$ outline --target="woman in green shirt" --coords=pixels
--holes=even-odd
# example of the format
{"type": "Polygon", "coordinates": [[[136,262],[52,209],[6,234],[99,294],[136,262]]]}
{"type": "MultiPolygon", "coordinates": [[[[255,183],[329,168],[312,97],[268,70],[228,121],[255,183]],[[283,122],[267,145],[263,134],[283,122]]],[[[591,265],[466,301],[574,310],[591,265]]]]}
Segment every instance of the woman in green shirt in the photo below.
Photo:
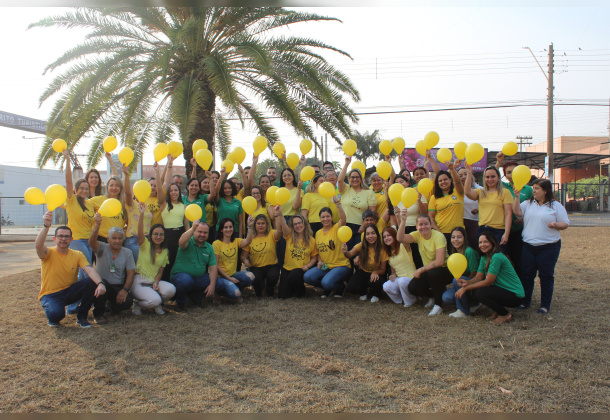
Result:
{"type": "Polygon", "coordinates": [[[457,282],[460,287],[455,294],[456,299],[460,299],[469,290],[474,290],[474,297],[480,302],[494,311],[491,323],[496,324],[501,324],[512,320],[512,315],[505,307],[515,308],[522,302],[525,295],[521,282],[508,258],[502,253],[499,245],[493,233],[489,231],[483,231],[479,237],[479,246],[481,258],[476,276],[470,280],[460,279],[457,282]]]}

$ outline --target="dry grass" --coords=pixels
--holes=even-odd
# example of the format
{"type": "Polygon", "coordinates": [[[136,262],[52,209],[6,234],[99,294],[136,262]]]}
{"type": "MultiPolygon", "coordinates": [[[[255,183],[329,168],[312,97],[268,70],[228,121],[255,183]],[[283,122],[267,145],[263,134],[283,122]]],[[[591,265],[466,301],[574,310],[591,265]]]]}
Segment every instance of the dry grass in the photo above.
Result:
{"type": "Polygon", "coordinates": [[[0,411],[7,412],[388,412],[608,412],[609,406],[608,283],[610,264],[607,256],[610,228],[573,228],[565,232],[562,254],[557,268],[555,297],[552,311],[547,317],[536,314],[534,309],[517,314],[515,322],[496,327],[485,321],[486,310],[469,320],[441,317],[428,318],[422,306],[407,310],[386,300],[376,305],[351,299],[323,301],[313,295],[305,299],[284,301],[249,298],[241,305],[223,304],[160,317],[150,313],[137,318],[127,313],[110,317],[107,325],[82,330],[74,325],[74,316],[69,316],[59,329],[48,328],[36,297],[39,289],[39,271],[0,278],[0,381],[0,411]]]}

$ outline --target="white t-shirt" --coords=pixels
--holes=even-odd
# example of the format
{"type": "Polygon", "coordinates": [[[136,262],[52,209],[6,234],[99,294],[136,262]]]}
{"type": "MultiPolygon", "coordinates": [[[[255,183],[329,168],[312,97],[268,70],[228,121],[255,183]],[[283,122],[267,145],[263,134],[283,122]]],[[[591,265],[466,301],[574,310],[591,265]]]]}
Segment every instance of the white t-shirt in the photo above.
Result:
{"type": "MultiPolygon", "coordinates": [[[[480,219],[478,213],[473,215],[472,210],[478,209],[478,201],[472,200],[464,193],[464,209],[463,218],[465,219],[477,221],[480,219]]],[[[484,188],[477,184],[475,182],[472,188],[473,191],[479,188],[484,188]]]]}
{"type": "Polygon", "coordinates": [[[559,202],[555,201],[541,205],[535,200],[526,200],[519,205],[523,213],[524,225],[522,233],[523,241],[531,245],[536,246],[554,243],[560,240],[560,231],[548,227],[546,223],[558,222],[570,223],[566,210],[559,202]]]}

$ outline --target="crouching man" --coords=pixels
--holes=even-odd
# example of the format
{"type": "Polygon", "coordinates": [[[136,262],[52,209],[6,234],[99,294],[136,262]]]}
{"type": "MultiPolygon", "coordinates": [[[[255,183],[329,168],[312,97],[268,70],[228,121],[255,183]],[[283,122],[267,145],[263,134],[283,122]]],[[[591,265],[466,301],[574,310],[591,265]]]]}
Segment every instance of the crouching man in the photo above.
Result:
{"type": "Polygon", "coordinates": [[[56,228],[54,237],[55,247],[48,248],[45,243],[52,220],[52,212],[48,211],[43,217],[43,227],[37,237],[35,245],[38,256],[41,260],[41,289],[39,297],[43,309],[47,317],[49,326],[57,327],[65,315],[67,305],[81,301],[77,315],[77,324],[84,328],[92,327],[87,320],[88,312],[94,299],[105,294],[106,290],[101,278],[89,263],[83,253],[68,248],[72,240],[72,231],[68,226],[61,226],[56,228]],[[89,280],[78,281],[79,267],[89,276],[89,280]]]}
{"type": "Polygon", "coordinates": [[[103,324],[107,322],[104,314],[107,302],[112,313],[132,308],[133,298],[129,292],[134,279],[136,265],[131,250],[122,246],[125,236],[124,230],[119,227],[111,227],[108,231],[108,244],[97,240],[102,220],[102,216],[97,212],[94,217],[95,221],[89,240],[89,244],[96,256],[96,270],[106,287],[107,292],[95,299],[93,313],[96,324],[103,324]]]}

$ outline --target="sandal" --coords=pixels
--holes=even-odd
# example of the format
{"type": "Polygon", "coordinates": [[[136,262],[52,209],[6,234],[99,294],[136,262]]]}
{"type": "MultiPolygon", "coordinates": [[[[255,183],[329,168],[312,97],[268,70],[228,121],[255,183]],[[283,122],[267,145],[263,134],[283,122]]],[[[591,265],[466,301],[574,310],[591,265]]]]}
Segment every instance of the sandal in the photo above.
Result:
{"type": "Polygon", "coordinates": [[[549,311],[549,309],[545,307],[540,307],[537,312],[537,313],[542,314],[547,314],[549,311]]]}
{"type": "Polygon", "coordinates": [[[529,305],[522,304],[520,305],[515,309],[520,310],[524,310],[529,308],[529,305]]]}
{"type": "Polygon", "coordinates": [[[499,315],[497,314],[499,313],[494,312],[488,319],[491,321],[495,320],[499,315]]]}
{"type": "Polygon", "coordinates": [[[513,314],[509,313],[505,316],[499,316],[495,319],[493,321],[489,321],[493,324],[496,325],[504,324],[503,323],[512,321],[512,315],[513,314]]]}

